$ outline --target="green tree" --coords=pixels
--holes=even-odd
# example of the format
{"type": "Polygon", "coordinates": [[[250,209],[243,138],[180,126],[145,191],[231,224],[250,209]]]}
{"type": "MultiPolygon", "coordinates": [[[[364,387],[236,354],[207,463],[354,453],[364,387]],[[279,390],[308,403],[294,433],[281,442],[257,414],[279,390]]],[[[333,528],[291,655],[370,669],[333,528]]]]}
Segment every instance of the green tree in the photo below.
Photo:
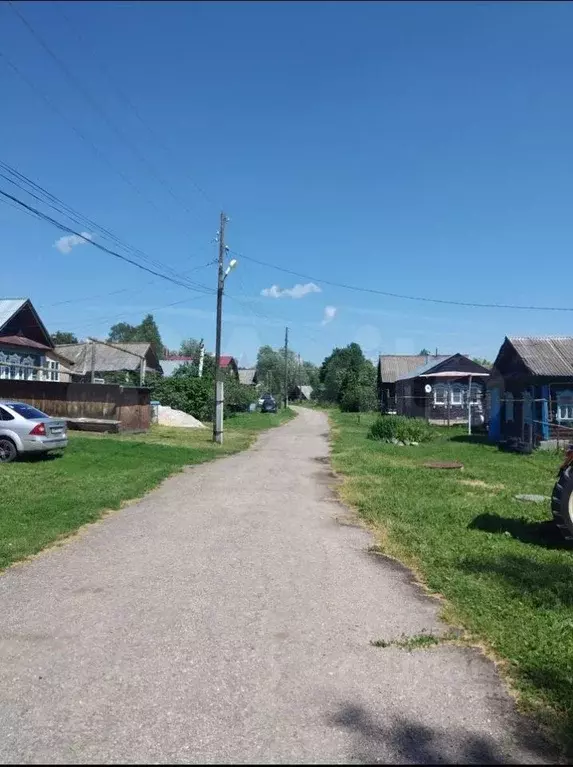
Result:
{"type": "Polygon", "coordinates": [[[51,334],[52,342],[53,340],[54,345],[78,344],[78,339],[74,333],[63,331],[57,331],[51,334]]]}
{"type": "Polygon", "coordinates": [[[424,347],[419,353],[420,356],[424,356],[423,355],[427,356],[431,356],[431,352],[426,348],[424,347]]]}
{"type": "MultiPolygon", "coordinates": [[[[276,397],[281,397],[284,393],[285,371],[284,349],[273,349],[269,344],[259,348],[256,365],[258,380],[264,391],[272,394],[276,397]]],[[[299,355],[293,350],[289,350],[287,357],[287,377],[289,393],[298,385],[310,385],[314,387],[318,386],[319,380],[319,370],[313,363],[305,361],[299,361],[299,355]]]]}
{"type": "Polygon", "coordinates": [[[111,327],[109,332],[108,341],[112,343],[146,342],[150,343],[158,357],[162,357],[163,345],[158,327],[152,315],[148,313],[139,325],[132,325],[128,323],[122,322],[116,324],[111,327]]]}
{"type": "Polygon", "coordinates": [[[483,366],[484,367],[491,369],[493,365],[493,363],[485,358],[484,358],[475,357],[471,360],[478,364],[483,366]]]}
{"type": "Polygon", "coordinates": [[[180,356],[192,357],[194,361],[198,361],[200,354],[201,346],[201,342],[193,338],[189,338],[183,340],[180,345],[179,352],[180,356]]]}
{"type": "Polygon", "coordinates": [[[351,401],[359,401],[364,405],[376,401],[376,371],[371,361],[365,358],[360,346],[356,343],[352,343],[343,348],[335,348],[331,354],[323,361],[319,371],[319,398],[328,402],[342,404],[346,392],[353,392],[352,396],[348,394],[345,401],[348,405],[351,401]]]}

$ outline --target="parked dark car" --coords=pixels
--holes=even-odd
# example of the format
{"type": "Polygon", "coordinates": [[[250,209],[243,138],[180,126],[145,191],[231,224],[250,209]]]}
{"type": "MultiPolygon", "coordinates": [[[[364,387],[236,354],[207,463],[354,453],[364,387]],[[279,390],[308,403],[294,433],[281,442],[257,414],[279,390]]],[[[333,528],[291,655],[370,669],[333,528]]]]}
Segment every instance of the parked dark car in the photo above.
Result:
{"type": "Polygon", "coordinates": [[[266,413],[277,413],[277,404],[275,400],[272,396],[268,396],[263,398],[261,406],[261,412],[266,413]]]}

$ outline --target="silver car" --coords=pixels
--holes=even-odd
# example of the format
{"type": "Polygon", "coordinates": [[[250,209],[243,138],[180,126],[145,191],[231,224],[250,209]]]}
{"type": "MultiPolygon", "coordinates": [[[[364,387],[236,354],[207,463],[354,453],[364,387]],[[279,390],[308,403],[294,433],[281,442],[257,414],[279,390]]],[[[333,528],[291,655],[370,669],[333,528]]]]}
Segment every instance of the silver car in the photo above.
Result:
{"type": "Polygon", "coordinates": [[[59,450],[64,448],[68,445],[67,430],[67,424],[65,420],[50,417],[41,411],[28,404],[15,401],[0,400],[0,463],[12,462],[18,455],[34,453],[43,453],[53,450],[59,450]]]}

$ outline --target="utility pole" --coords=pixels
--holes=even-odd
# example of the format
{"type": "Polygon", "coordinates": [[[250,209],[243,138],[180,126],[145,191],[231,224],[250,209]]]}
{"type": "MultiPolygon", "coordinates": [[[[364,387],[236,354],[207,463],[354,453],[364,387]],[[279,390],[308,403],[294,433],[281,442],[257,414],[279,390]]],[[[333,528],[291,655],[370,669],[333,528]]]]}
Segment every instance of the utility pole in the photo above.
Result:
{"type": "Polygon", "coordinates": [[[142,356],[140,362],[140,387],[143,387],[145,384],[146,362],[145,358],[146,357],[142,356]]]}
{"type": "Polygon", "coordinates": [[[288,327],[286,327],[285,330],[284,358],[285,365],[284,380],[284,407],[287,408],[288,406],[288,327]]]}
{"type": "Polygon", "coordinates": [[[223,444],[223,420],[224,398],[224,386],[220,368],[221,346],[222,318],[222,306],[224,287],[224,266],[225,244],[224,240],[225,230],[225,225],[227,221],[225,214],[221,212],[220,216],[218,264],[217,297],[216,322],[215,372],[215,409],[213,425],[213,441],[219,444],[223,444]]]}

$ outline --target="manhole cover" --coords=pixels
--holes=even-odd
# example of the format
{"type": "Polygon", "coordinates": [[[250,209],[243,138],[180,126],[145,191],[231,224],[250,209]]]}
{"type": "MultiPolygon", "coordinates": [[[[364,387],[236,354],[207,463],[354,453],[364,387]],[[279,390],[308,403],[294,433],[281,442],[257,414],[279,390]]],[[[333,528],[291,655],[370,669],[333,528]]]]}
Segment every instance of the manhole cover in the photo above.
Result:
{"type": "Polygon", "coordinates": [[[425,462],[423,465],[424,467],[432,469],[464,469],[464,464],[457,462],[425,462]]]}

